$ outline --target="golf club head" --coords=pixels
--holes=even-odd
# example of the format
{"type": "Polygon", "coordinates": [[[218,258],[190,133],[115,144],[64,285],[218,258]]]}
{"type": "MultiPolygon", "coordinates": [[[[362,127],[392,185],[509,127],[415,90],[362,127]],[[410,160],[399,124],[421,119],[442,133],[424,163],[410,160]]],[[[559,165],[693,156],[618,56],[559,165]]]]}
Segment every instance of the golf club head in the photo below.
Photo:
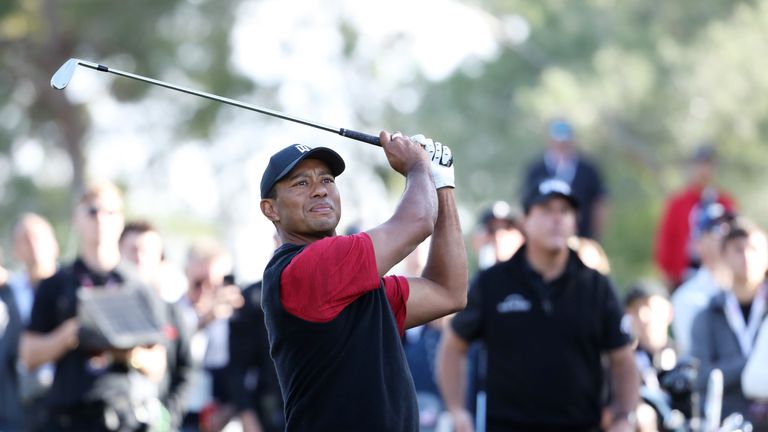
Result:
{"type": "Polygon", "coordinates": [[[69,83],[72,77],[79,62],[77,59],[73,58],[66,61],[54,74],[51,79],[50,83],[53,88],[59,90],[63,90],[69,83]]]}

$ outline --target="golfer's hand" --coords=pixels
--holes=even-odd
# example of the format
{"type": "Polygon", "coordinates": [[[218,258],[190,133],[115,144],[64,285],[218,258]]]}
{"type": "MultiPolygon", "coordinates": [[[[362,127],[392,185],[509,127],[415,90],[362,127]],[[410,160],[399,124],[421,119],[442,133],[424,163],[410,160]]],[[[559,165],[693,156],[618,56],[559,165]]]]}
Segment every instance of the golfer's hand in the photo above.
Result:
{"type": "Polygon", "coordinates": [[[451,149],[447,146],[428,138],[421,134],[411,137],[412,140],[420,144],[426,150],[431,166],[431,173],[437,189],[445,187],[455,188],[455,177],[454,172],[453,157],[451,149]]]}
{"type": "Polygon", "coordinates": [[[422,149],[421,145],[412,141],[409,137],[405,136],[398,132],[392,134],[382,131],[379,136],[390,166],[395,170],[405,176],[414,169],[420,167],[427,168],[429,163],[428,157],[422,149]]]}

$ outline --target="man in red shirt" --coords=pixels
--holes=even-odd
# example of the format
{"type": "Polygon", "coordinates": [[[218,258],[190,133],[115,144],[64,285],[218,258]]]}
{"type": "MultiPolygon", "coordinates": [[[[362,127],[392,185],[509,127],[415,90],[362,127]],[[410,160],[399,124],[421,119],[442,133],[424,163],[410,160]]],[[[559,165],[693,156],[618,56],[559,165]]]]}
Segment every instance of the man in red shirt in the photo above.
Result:
{"type": "Polygon", "coordinates": [[[332,149],[295,144],[272,156],[261,181],[261,212],[274,223],[282,244],[276,251],[264,273],[262,298],[272,357],[275,363],[284,400],[287,431],[349,430],[382,431],[418,431],[418,414],[413,381],[407,366],[401,340],[405,328],[425,323],[463,308],[465,304],[468,274],[466,254],[454,199],[453,159],[449,148],[420,135],[410,138],[381,131],[380,140],[390,166],[406,178],[405,190],[394,213],[386,222],[365,232],[347,236],[335,235],[341,212],[340,195],[334,180],[345,169],[344,161],[332,149]],[[396,264],[407,256],[431,234],[432,239],[426,264],[421,277],[383,276],[396,264]]]}
{"type": "Polygon", "coordinates": [[[714,185],[714,179],[716,163],[716,153],[712,147],[704,146],[697,149],[691,160],[690,179],[686,188],[668,199],[657,233],[654,257],[656,263],[665,277],[669,289],[674,290],[699,266],[699,260],[695,253],[694,242],[698,235],[692,228],[698,226],[698,220],[702,217],[701,210],[713,203],[720,203],[729,213],[736,207],[732,198],[714,185]]]}

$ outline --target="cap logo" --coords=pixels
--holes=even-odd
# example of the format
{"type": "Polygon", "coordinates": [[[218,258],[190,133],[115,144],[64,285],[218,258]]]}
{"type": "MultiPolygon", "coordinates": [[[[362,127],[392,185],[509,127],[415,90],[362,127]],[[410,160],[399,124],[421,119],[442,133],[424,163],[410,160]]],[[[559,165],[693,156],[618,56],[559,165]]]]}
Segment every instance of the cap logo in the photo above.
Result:
{"type": "Polygon", "coordinates": [[[562,180],[558,179],[550,179],[543,182],[539,185],[539,193],[542,195],[546,195],[552,193],[558,193],[563,195],[570,196],[572,191],[570,185],[566,182],[562,180]]]}
{"type": "Polygon", "coordinates": [[[305,153],[311,150],[311,147],[308,146],[303,144],[298,144],[294,146],[296,149],[302,153],[305,153]]]}

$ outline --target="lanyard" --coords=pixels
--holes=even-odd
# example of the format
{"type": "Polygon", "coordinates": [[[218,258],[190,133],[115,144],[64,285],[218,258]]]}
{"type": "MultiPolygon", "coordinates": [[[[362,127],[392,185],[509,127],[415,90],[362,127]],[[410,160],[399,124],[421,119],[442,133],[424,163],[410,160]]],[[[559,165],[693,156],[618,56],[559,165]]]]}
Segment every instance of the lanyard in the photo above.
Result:
{"type": "Polygon", "coordinates": [[[725,306],[724,310],[727,322],[737,337],[743,356],[748,357],[752,350],[756,336],[760,326],[766,307],[766,297],[768,297],[768,286],[762,284],[754,298],[750,309],[749,322],[746,322],[742,313],[735,295],[731,292],[726,292],[725,306]]]}

